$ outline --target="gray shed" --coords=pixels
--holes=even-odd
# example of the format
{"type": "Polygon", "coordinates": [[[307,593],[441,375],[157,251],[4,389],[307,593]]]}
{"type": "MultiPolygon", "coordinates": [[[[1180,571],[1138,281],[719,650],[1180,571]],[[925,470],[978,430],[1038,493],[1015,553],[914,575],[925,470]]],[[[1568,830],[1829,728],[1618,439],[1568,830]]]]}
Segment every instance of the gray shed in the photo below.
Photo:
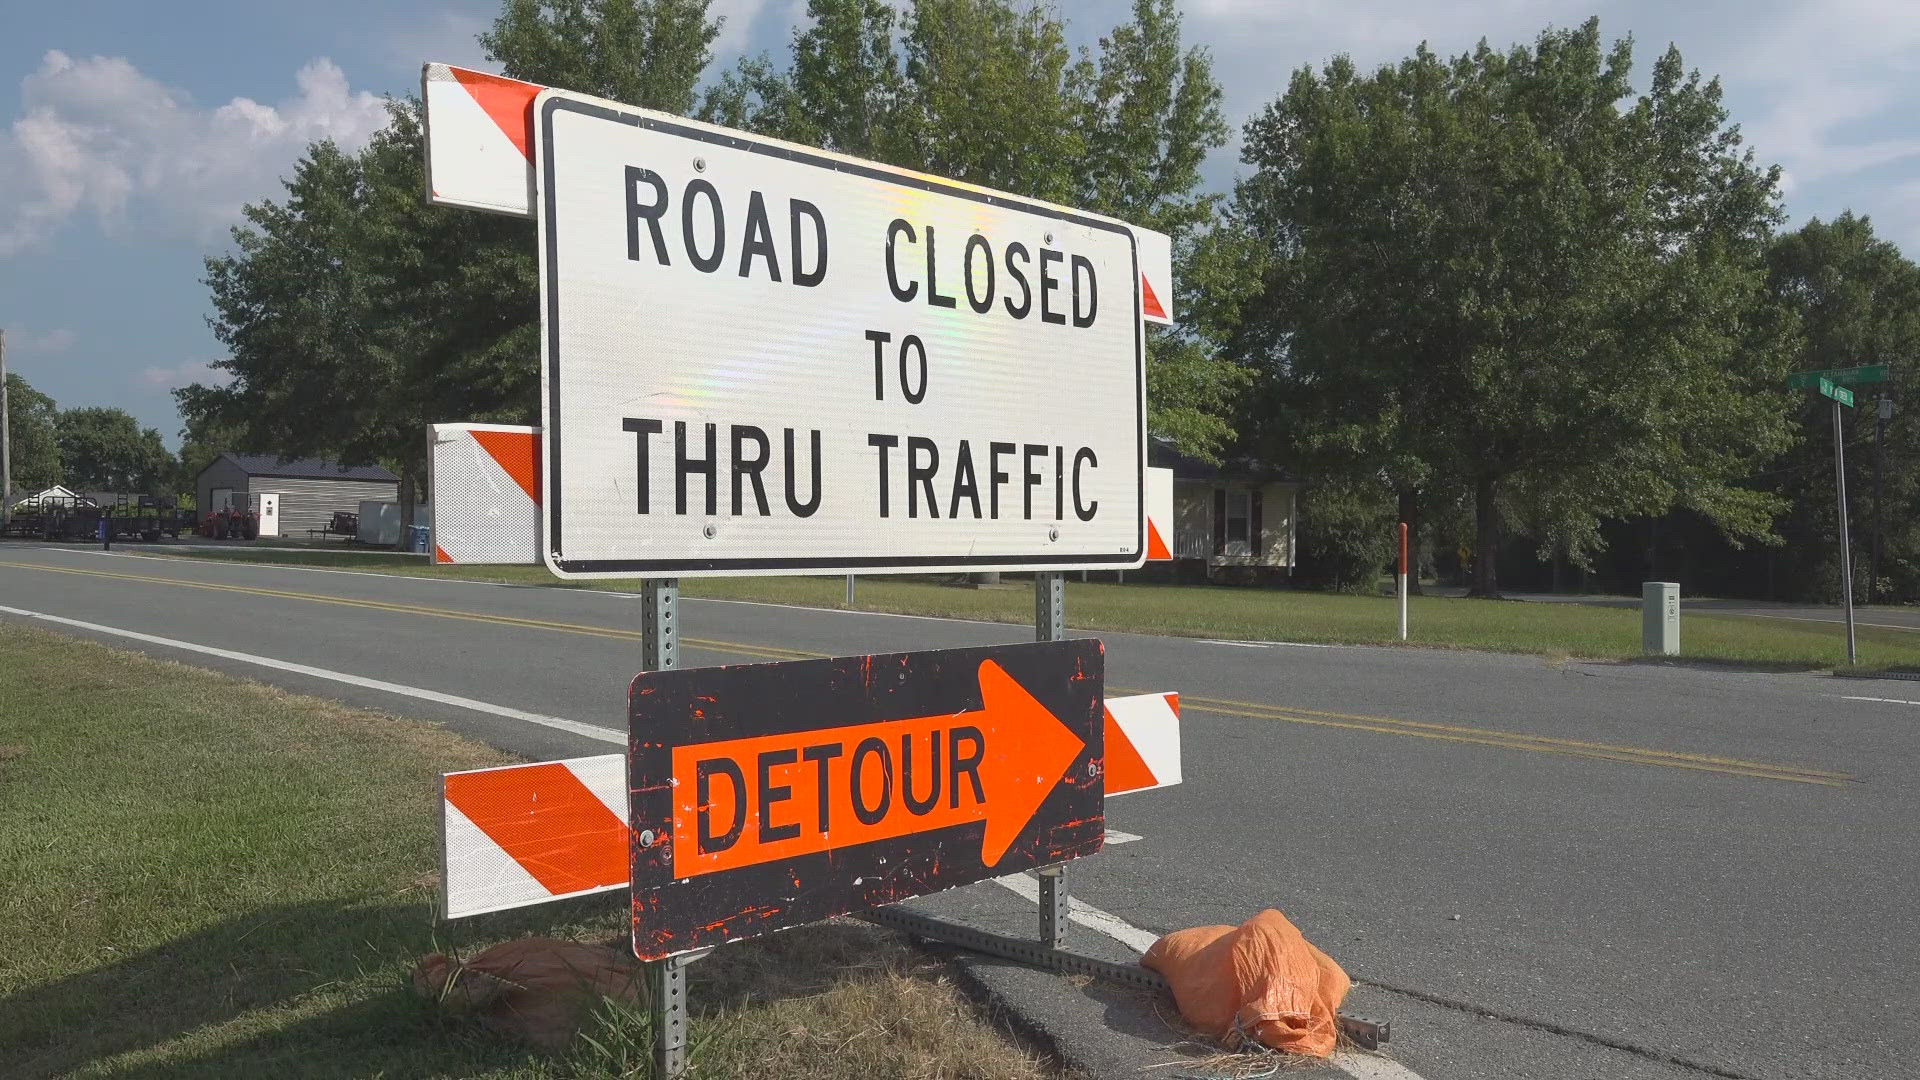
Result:
{"type": "Polygon", "coordinates": [[[220,508],[229,494],[280,494],[279,524],[281,536],[301,537],[326,527],[335,511],[358,512],[360,500],[398,500],[398,477],[382,466],[344,467],[335,462],[314,458],[280,459],[274,455],[224,453],[199,472],[195,482],[196,505],[201,517],[220,508]]]}

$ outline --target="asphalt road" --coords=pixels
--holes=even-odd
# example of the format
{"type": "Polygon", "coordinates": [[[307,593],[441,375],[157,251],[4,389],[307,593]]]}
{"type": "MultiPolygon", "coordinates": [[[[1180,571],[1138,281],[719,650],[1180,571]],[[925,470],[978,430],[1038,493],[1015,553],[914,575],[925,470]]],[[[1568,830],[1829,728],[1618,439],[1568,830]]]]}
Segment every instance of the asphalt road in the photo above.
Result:
{"type": "MultiPolygon", "coordinates": [[[[1628,664],[1551,664],[1532,658],[1420,650],[1239,645],[1107,634],[1109,687],[1183,692],[1187,783],[1111,803],[1109,826],[1145,837],[1073,866],[1073,895],[1150,932],[1242,919],[1275,905],[1357,977],[1356,1005],[1396,1020],[1395,1057],[1424,1077],[1680,1077],[1839,1078],[1920,1076],[1920,944],[1915,943],[1920,685],[1628,664]]],[[[141,557],[13,544],[0,546],[0,605],[385,681],[617,730],[638,653],[638,600],[615,594],[141,557]]],[[[685,666],[1027,640],[1023,627],[686,600],[681,615],[685,666]]],[[[542,757],[608,752],[606,743],[444,704],[109,636],[109,640],[298,690],[446,722],[503,747],[542,757]]],[[[1011,892],[983,884],[954,902],[999,920],[1031,918],[1011,892]]]]}

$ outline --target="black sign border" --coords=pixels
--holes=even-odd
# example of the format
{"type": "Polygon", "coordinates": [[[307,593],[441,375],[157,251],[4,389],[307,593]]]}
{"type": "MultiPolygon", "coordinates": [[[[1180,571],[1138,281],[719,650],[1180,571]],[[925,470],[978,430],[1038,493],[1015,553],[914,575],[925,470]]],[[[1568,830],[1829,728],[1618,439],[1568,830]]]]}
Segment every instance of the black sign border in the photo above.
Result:
{"type": "Polygon", "coordinates": [[[692,126],[663,117],[545,91],[537,103],[542,186],[539,226],[543,248],[543,292],[548,410],[543,439],[548,467],[542,475],[547,527],[542,538],[551,566],[565,574],[617,574],[670,576],[690,572],[765,570],[843,570],[978,566],[1048,568],[1115,565],[1129,568],[1141,565],[1146,553],[1145,471],[1146,467],[1144,335],[1138,326],[1142,309],[1138,239],[1128,226],[1008,195],[958,186],[928,177],[826,155],[789,144],[692,126]],[[1136,389],[1136,542],[1132,553],[1071,555],[911,556],[674,559],[566,559],[560,550],[562,502],[556,476],[560,470],[559,334],[552,119],[562,110],[737,149],[1125,235],[1133,254],[1132,280],[1136,389]]]}
{"type": "Polygon", "coordinates": [[[630,911],[635,955],[648,960],[679,954],[1092,854],[1104,844],[1104,646],[1097,638],[641,673],[630,686],[627,773],[630,831],[630,911]],[[654,725],[665,723],[701,733],[687,745],[866,724],[980,707],[979,666],[990,658],[1087,743],[993,868],[981,867],[979,850],[986,823],[979,821],[685,878],[674,875],[672,768],[673,741],[654,725]]]}

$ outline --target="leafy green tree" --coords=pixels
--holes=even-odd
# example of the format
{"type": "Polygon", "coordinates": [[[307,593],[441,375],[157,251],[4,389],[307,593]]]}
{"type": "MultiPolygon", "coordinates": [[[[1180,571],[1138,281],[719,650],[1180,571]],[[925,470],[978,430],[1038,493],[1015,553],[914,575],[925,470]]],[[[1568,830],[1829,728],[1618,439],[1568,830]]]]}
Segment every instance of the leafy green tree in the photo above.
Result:
{"type": "MultiPolygon", "coordinates": [[[[1895,375],[1891,383],[1856,387],[1856,408],[1842,410],[1846,438],[1851,531],[1855,549],[1856,596],[1866,599],[1875,513],[1877,400],[1885,395],[1905,405],[1886,424],[1883,507],[1884,548],[1876,594],[1910,599],[1920,595],[1920,419],[1911,412],[1920,390],[1920,269],[1891,243],[1875,236],[1870,220],[1848,212],[1827,223],[1817,219],[1777,239],[1769,254],[1769,283],[1778,298],[1798,313],[1803,335],[1792,365],[1796,371],[1886,363],[1895,375]]],[[[1757,485],[1784,498],[1790,508],[1778,525],[1786,542],[1778,555],[1785,577],[1802,597],[1829,599],[1839,596],[1840,566],[1833,468],[1833,428],[1830,402],[1808,391],[1798,391],[1793,414],[1801,438],[1760,479],[1757,485]]]]}
{"type": "Polygon", "coordinates": [[[506,0],[491,29],[478,37],[489,58],[500,63],[508,77],[600,96],[633,105],[686,115],[694,110],[697,88],[711,59],[711,46],[724,20],[709,17],[710,0],[506,0]]]}
{"type": "Polygon", "coordinates": [[[55,426],[63,465],[64,483],[71,489],[136,494],[157,494],[173,474],[174,460],[155,428],[141,428],[133,416],[119,408],[83,407],[59,411],[55,426]]]}
{"type": "Polygon", "coordinates": [[[53,399],[31,387],[16,371],[6,374],[9,411],[10,472],[17,494],[30,494],[59,482],[61,475],[60,450],[57,433],[57,408],[53,399]]]}
{"type": "Polygon", "coordinates": [[[1791,317],[1765,293],[1763,253],[1777,219],[1777,169],[1760,169],[1727,121],[1718,82],[1703,80],[1670,48],[1653,67],[1648,91],[1634,97],[1630,40],[1603,47],[1596,19],[1575,30],[1543,32],[1531,48],[1479,49],[1447,61],[1426,50],[1366,75],[1345,58],[1295,73],[1286,93],[1248,124],[1243,159],[1255,170],[1238,188],[1233,216],[1263,249],[1262,284],[1241,318],[1235,350],[1262,373],[1268,438],[1317,468],[1384,477],[1406,502],[1470,492],[1476,510],[1475,593],[1497,595],[1497,551],[1507,523],[1579,556],[1597,544],[1600,519],[1696,508],[1734,536],[1765,537],[1776,500],[1733,483],[1784,447],[1789,435],[1779,383],[1792,337],[1791,317]]]}
{"type": "MultiPolygon", "coordinates": [[[[313,144],[285,183],[286,198],[247,206],[230,254],[206,261],[216,334],[230,351],[218,365],[233,376],[225,387],[191,386],[175,392],[187,428],[285,457],[326,456],[351,464],[385,463],[400,475],[407,516],[425,469],[425,425],[451,421],[533,423],[538,415],[538,320],[534,233],[531,222],[424,205],[423,138],[417,102],[392,103],[389,124],[357,155],[326,142],[313,144]]],[[[706,0],[510,0],[483,43],[512,76],[616,97],[641,105],[687,112],[719,22],[706,17],[706,0]]]]}
{"type": "MultiPolygon", "coordinates": [[[[1174,236],[1178,290],[1198,307],[1202,279],[1226,276],[1217,254],[1232,247],[1202,240],[1214,223],[1216,198],[1201,191],[1200,163],[1227,135],[1208,53],[1181,44],[1180,17],[1173,0],[1134,0],[1131,18],[1077,58],[1066,44],[1066,28],[1051,8],[999,0],[917,0],[900,10],[882,0],[809,0],[807,25],[796,30],[785,69],[764,56],[744,61],[708,91],[702,116],[715,122],[1108,214],[1174,236]]],[[[1235,434],[1227,419],[1247,379],[1219,350],[1220,326],[1183,317],[1181,330],[1149,335],[1149,425],[1196,455],[1214,460],[1235,434]]]]}

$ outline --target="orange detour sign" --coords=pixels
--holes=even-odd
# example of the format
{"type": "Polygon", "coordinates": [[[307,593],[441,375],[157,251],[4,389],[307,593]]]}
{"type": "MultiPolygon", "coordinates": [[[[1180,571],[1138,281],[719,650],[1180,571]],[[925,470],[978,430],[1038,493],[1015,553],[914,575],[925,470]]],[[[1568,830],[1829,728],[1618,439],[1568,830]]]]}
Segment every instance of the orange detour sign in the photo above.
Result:
{"type": "MultiPolygon", "coordinates": [[[[445,774],[442,795],[442,913],[453,918],[535,905],[588,893],[629,888],[628,780],[624,753],[445,774]]],[[[1106,799],[1182,783],[1177,692],[1106,698],[1102,777],[1106,799]]],[[[734,797],[724,785],[715,795],[722,800],[734,797]]],[[[721,809],[728,823],[736,810],[721,809]]]]}
{"type": "Polygon", "coordinates": [[[632,686],[630,764],[634,953],[655,959],[1094,853],[1102,842],[1104,738],[1102,699],[1103,649],[1098,641],[1076,640],[986,648],[644,673],[632,686]]]}

